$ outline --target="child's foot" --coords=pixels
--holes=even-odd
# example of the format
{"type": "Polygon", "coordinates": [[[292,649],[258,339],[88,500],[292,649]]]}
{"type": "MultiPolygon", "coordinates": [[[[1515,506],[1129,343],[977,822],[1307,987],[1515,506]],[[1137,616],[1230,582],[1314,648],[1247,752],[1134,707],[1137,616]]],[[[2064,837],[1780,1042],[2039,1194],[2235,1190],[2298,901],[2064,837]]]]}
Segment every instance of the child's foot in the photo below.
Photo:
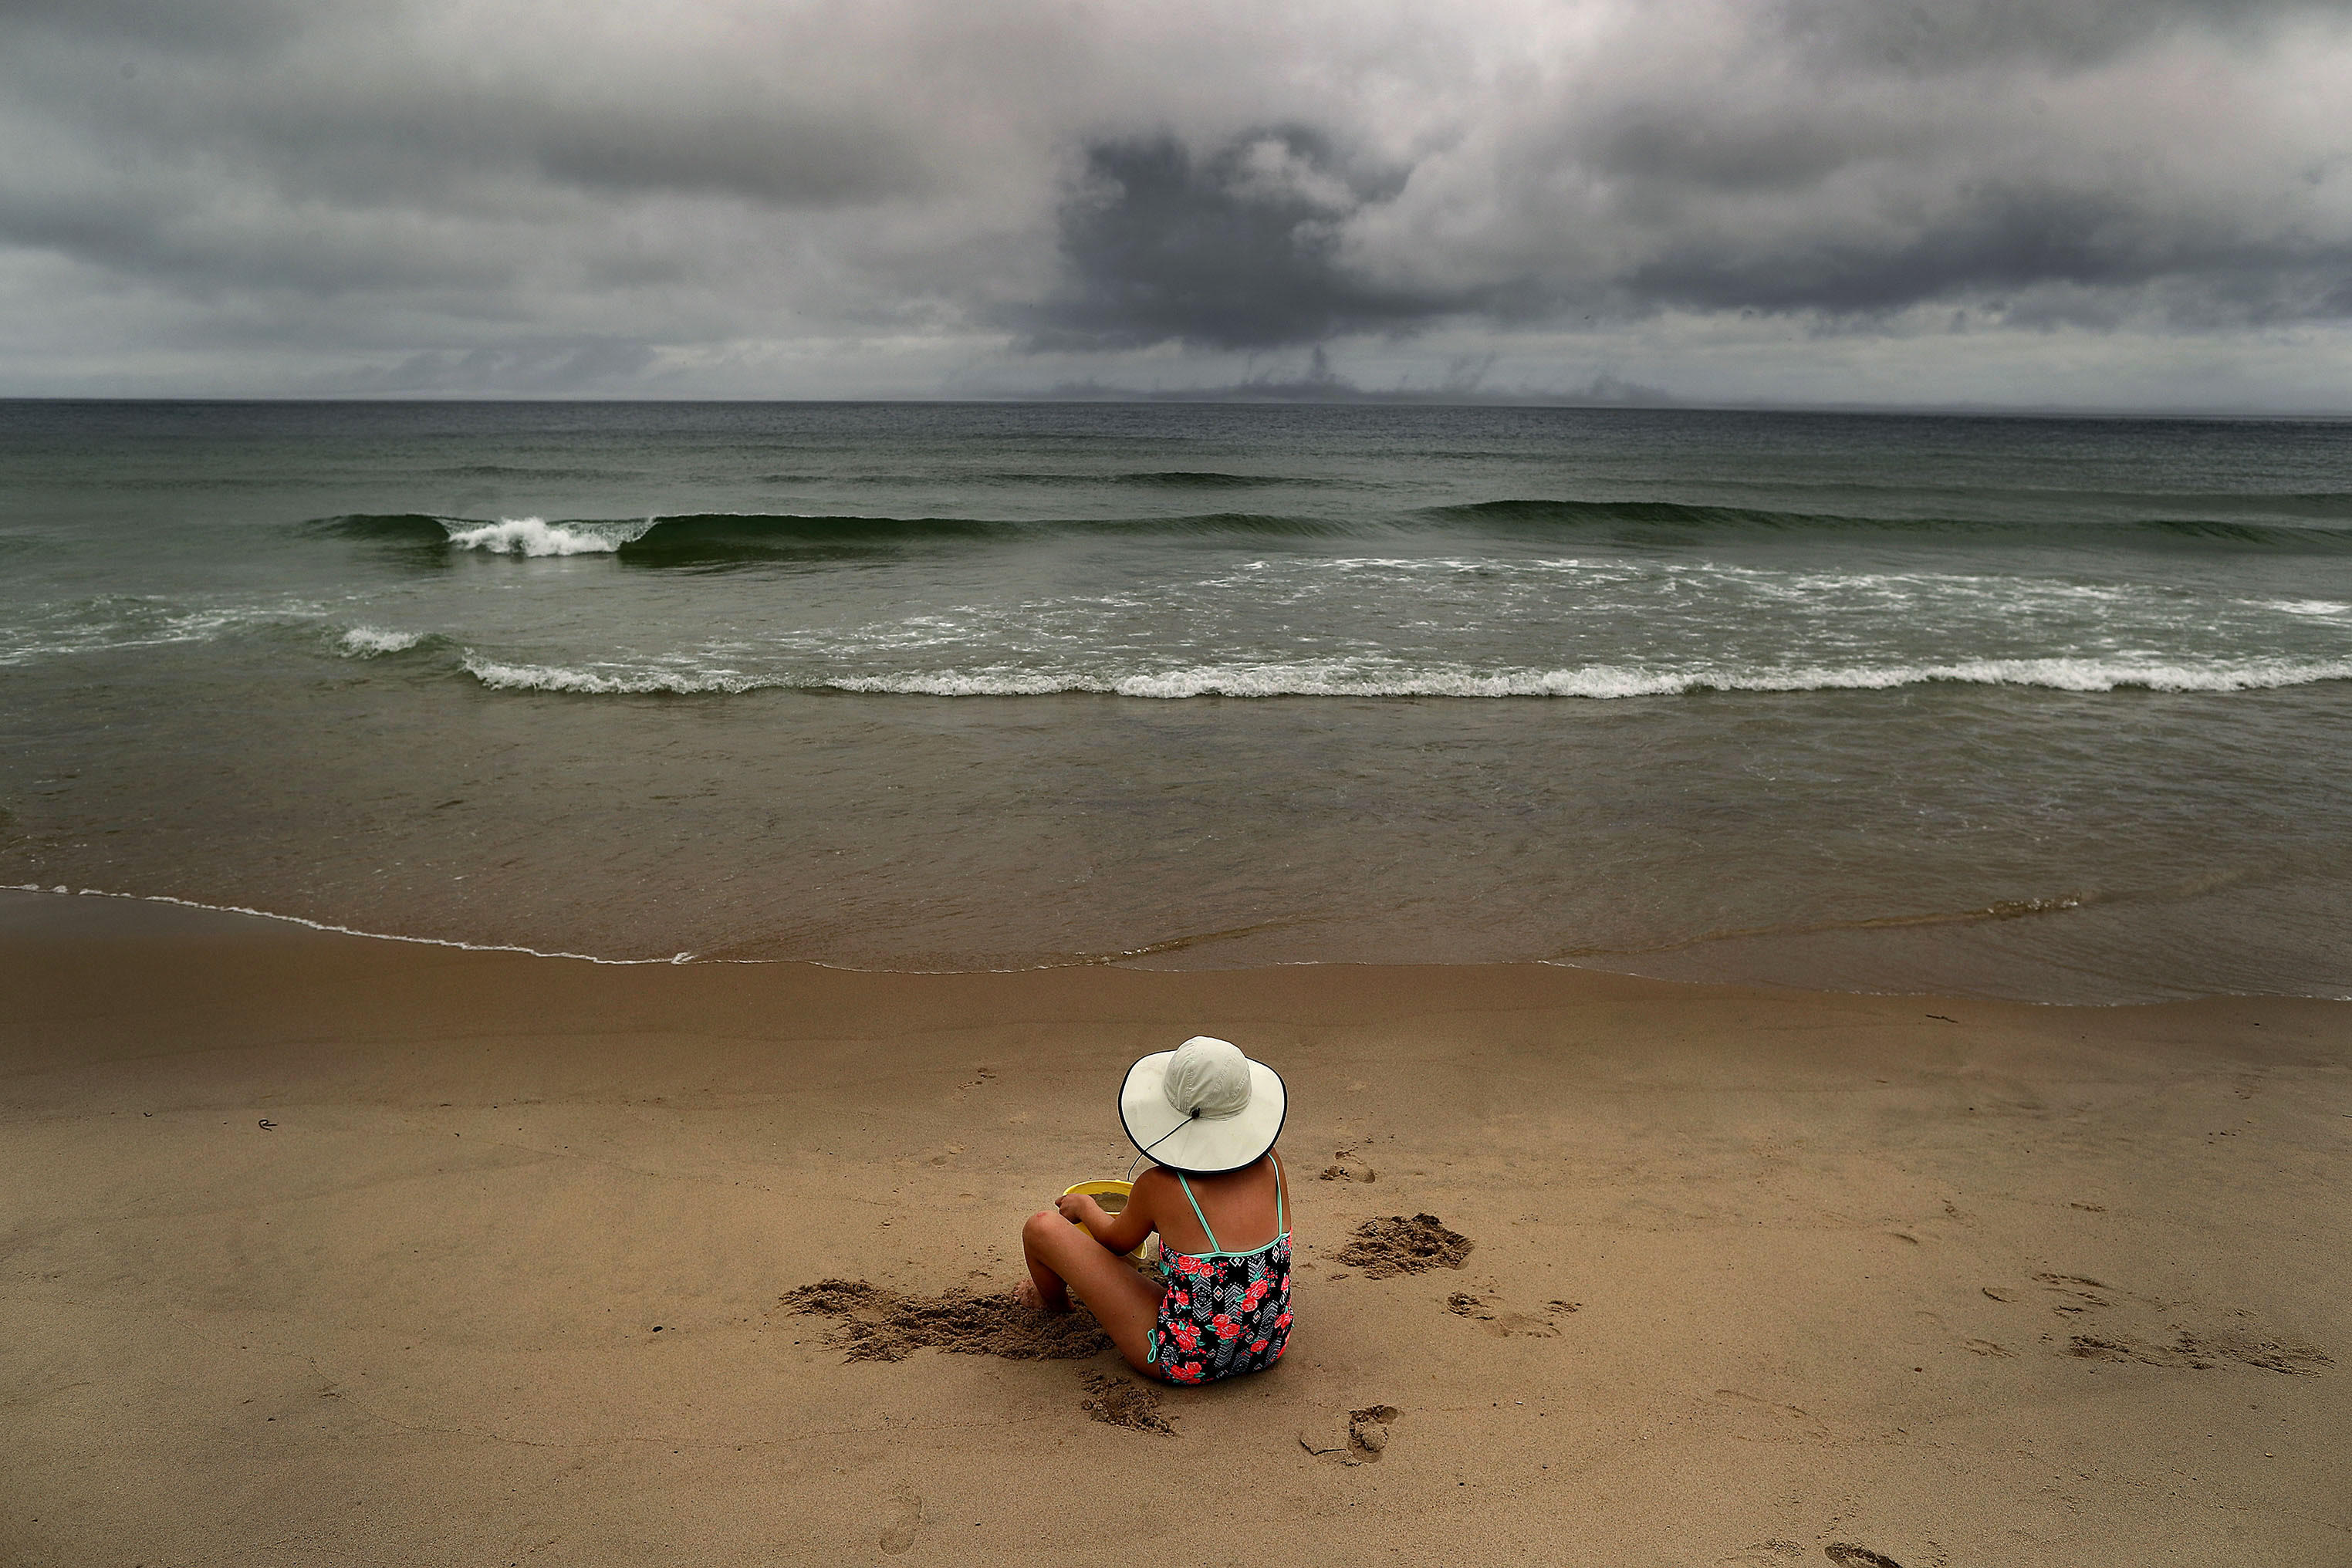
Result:
{"type": "Polygon", "coordinates": [[[1044,1301],[1033,1279],[1024,1279],[1016,1284],[1012,1293],[1013,1299],[1017,1305],[1043,1311],[1053,1312],[1067,1310],[1066,1297],[1062,1307],[1049,1307],[1044,1301]]]}

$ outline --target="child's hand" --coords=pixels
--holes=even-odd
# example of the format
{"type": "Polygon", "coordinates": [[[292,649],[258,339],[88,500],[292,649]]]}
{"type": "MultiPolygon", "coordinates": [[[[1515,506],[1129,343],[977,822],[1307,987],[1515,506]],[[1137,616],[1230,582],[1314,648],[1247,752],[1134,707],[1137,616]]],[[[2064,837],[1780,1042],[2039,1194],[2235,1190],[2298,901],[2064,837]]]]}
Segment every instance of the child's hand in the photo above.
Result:
{"type": "Polygon", "coordinates": [[[1092,1196],[1085,1194],[1065,1194],[1055,1200],[1055,1207],[1065,1219],[1083,1225],[1087,1223],[1088,1209],[1100,1215],[1099,1205],[1092,1196]]]}

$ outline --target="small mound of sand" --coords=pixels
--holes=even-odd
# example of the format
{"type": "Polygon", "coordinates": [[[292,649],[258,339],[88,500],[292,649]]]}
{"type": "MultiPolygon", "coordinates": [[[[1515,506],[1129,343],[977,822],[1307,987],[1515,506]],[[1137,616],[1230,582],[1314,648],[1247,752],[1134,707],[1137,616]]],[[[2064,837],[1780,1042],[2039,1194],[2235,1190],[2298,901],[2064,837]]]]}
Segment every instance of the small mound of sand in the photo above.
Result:
{"type": "Polygon", "coordinates": [[[1085,1380],[1090,1394],[1080,1403],[1092,1420],[1132,1430],[1175,1436],[1175,1429],[1161,1414],[1158,1393],[1142,1384],[1103,1373],[1087,1373],[1085,1380]]]}
{"type": "Polygon", "coordinates": [[[980,1296],[958,1289],[935,1297],[912,1296],[860,1280],[828,1279],[798,1288],[781,1298],[780,1306],[794,1313],[834,1318],[839,1321],[827,1342],[845,1352],[845,1361],[899,1361],[923,1348],[1023,1360],[1088,1358],[1109,1347],[1110,1341],[1082,1306],[1066,1314],[1051,1314],[1016,1303],[1008,1293],[980,1296]]]}
{"type": "Polygon", "coordinates": [[[1466,1237],[1445,1227],[1436,1216],[1422,1213],[1412,1217],[1391,1216],[1370,1219],[1358,1226],[1351,1240],[1335,1255],[1335,1261],[1360,1268],[1368,1277],[1380,1278],[1423,1271],[1440,1267],[1461,1268],[1475,1244],[1466,1237]]]}

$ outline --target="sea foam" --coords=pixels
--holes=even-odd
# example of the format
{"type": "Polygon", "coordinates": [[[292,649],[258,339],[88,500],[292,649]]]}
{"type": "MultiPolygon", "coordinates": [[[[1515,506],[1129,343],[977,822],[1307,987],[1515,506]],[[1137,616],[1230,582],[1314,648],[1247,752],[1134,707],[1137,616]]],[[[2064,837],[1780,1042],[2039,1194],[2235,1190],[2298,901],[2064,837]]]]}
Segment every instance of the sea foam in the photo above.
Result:
{"type": "Polygon", "coordinates": [[[745,676],[730,670],[618,669],[510,663],[492,660],[467,649],[461,660],[462,668],[484,686],[493,689],[522,689],[595,695],[735,693],[789,683],[745,676]]]}
{"type": "Polygon", "coordinates": [[[182,610],[156,596],[103,595],[79,604],[37,607],[25,623],[0,626],[0,667],[20,665],[41,658],[214,641],[246,633],[314,621],[329,613],[321,605],[291,600],[272,605],[236,605],[182,610]]]}
{"type": "Polygon", "coordinates": [[[345,632],[338,641],[346,657],[373,658],[409,650],[424,640],[425,634],[384,629],[362,625],[355,626],[345,632]]]}
{"type": "Polygon", "coordinates": [[[1607,700],[1723,691],[1784,692],[1887,689],[1937,684],[2022,687],[2085,693],[2134,689],[2165,692],[2232,692],[2352,679],[2352,660],[2301,661],[2270,659],[2212,665],[2076,658],[1983,659],[1942,664],[1668,669],[1604,664],[1553,670],[1277,663],[1214,665],[1120,675],[997,668],[861,675],[755,675],[734,669],[507,664],[467,652],[463,668],[487,687],[596,695],[736,693],[778,688],[868,694],[967,698],[1089,694],[1165,700],[1213,697],[1249,700],[1284,698],[1565,699],[1607,700]]]}
{"type": "MultiPolygon", "coordinates": [[[[470,952],[519,953],[541,958],[575,961],[608,966],[682,965],[698,958],[692,952],[679,952],[668,957],[620,958],[505,943],[472,942],[458,939],[384,932],[239,905],[205,902],[171,895],[131,893],[88,888],[75,889],[65,884],[51,886],[29,883],[0,886],[0,890],[99,898],[162,904],[220,914],[232,914],[280,922],[319,931],[378,941],[457,949],[470,952]]],[[[759,961],[730,958],[709,961],[739,964],[759,961]]]]}
{"type": "Polygon", "coordinates": [[[470,525],[446,524],[452,547],[534,557],[614,552],[653,527],[653,520],[623,526],[551,522],[537,516],[470,525]]]}

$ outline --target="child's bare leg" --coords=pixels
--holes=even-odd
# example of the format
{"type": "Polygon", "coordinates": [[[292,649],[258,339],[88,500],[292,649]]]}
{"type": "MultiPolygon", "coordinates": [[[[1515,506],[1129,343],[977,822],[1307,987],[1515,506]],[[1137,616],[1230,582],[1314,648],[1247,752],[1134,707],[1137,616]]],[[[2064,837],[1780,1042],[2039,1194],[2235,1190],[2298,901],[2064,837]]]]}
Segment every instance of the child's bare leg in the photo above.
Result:
{"type": "Polygon", "coordinates": [[[1030,1279],[1015,1289],[1015,1299],[1025,1304],[1057,1313],[1068,1311],[1071,1304],[1066,1284],[1059,1273],[1041,1258],[1038,1233],[1048,1221],[1074,1230],[1057,1212],[1049,1210],[1038,1215],[1024,1224],[1023,1235],[1024,1259],[1030,1279]]]}
{"type": "Polygon", "coordinates": [[[1150,1375],[1160,1375],[1149,1356],[1163,1287],[1138,1273],[1125,1259],[1111,1253],[1081,1226],[1072,1225],[1050,1208],[1032,1216],[1023,1226],[1024,1251],[1038,1305],[1051,1311],[1067,1310],[1072,1294],[1084,1302],[1133,1367],[1150,1375]]]}

